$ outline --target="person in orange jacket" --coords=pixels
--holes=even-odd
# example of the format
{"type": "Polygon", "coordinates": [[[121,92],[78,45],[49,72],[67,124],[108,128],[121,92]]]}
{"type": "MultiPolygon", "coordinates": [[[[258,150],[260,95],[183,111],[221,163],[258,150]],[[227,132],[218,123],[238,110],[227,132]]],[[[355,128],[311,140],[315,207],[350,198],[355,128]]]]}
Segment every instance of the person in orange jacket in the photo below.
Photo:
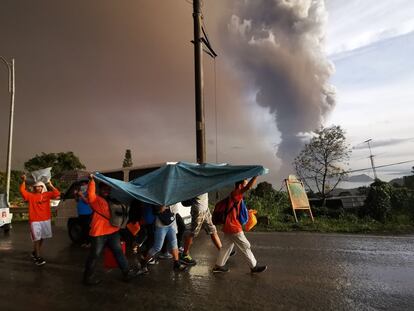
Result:
{"type": "Polygon", "coordinates": [[[223,234],[222,243],[222,247],[219,251],[215,266],[212,271],[215,273],[229,272],[229,268],[225,265],[232,252],[235,244],[244,256],[250,268],[251,273],[261,273],[267,269],[267,265],[258,265],[255,257],[252,252],[250,243],[244,234],[242,226],[239,219],[241,204],[244,193],[251,189],[254,185],[256,183],[257,177],[253,177],[250,181],[244,180],[235,183],[235,187],[229,197],[229,203],[228,207],[230,210],[227,215],[225,223],[222,228],[223,234]]]}
{"type": "Polygon", "coordinates": [[[110,222],[110,210],[109,206],[111,187],[103,183],[99,183],[99,195],[96,194],[96,185],[92,174],[90,175],[87,194],[89,204],[93,211],[93,214],[89,234],[91,238],[91,244],[90,253],[86,261],[83,279],[83,283],[86,285],[95,285],[102,282],[94,276],[97,263],[100,256],[105,246],[109,247],[112,251],[117,262],[123,274],[125,281],[128,281],[137,275],[129,266],[128,261],[122,251],[120,240],[119,227],[112,226],[110,222]]]}
{"type": "Polygon", "coordinates": [[[57,199],[60,195],[59,190],[54,187],[50,181],[47,183],[52,191],[47,191],[46,185],[42,182],[36,182],[33,187],[34,191],[33,193],[26,190],[26,176],[22,175],[22,183],[20,186],[20,192],[24,200],[28,202],[29,212],[29,220],[31,236],[33,243],[33,251],[31,254],[32,259],[37,266],[43,266],[46,262],[40,255],[41,248],[43,244],[44,239],[51,238],[52,236],[51,221],[51,210],[50,199],[57,199]]]}

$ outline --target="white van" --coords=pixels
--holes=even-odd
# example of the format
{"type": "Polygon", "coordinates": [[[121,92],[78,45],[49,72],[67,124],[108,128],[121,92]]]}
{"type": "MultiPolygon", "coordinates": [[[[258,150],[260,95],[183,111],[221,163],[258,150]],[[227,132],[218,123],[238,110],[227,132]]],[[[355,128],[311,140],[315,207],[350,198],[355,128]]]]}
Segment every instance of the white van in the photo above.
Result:
{"type": "MultiPolygon", "coordinates": [[[[65,193],[61,196],[61,200],[57,210],[57,215],[55,219],[55,225],[59,227],[67,227],[71,218],[78,218],[76,206],[77,204],[74,197],[74,190],[79,187],[79,183],[88,179],[82,179],[73,183],[65,193]]],[[[98,172],[108,177],[120,180],[127,182],[149,173],[165,165],[172,164],[176,164],[176,162],[167,162],[163,163],[139,166],[115,169],[111,170],[102,170],[98,172]]],[[[179,203],[175,206],[178,207],[178,212],[183,220],[185,225],[189,225],[191,222],[191,215],[189,207],[184,207],[179,203]]],[[[72,240],[73,236],[77,234],[77,232],[68,232],[72,240]]]]}

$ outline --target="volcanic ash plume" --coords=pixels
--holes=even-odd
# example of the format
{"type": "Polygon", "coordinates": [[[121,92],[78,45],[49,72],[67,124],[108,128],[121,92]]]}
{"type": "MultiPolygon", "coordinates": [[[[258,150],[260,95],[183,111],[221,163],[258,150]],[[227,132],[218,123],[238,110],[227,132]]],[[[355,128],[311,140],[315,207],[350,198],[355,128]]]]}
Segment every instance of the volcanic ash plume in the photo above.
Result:
{"type": "Polygon", "coordinates": [[[303,146],[302,135],[319,127],[326,115],[335,106],[335,89],[328,84],[328,80],[334,69],[332,64],[327,60],[323,53],[324,27],[327,15],[323,0],[242,0],[234,2],[236,11],[231,17],[227,27],[231,33],[231,39],[227,47],[233,58],[241,70],[247,73],[249,81],[253,81],[256,94],[256,100],[259,105],[270,108],[270,112],[275,114],[276,125],[281,133],[281,142],[278,148],[277,155],[283,162],[284,169],[281,173],[287,173],[291,169],[290,164],[303,146]]]}

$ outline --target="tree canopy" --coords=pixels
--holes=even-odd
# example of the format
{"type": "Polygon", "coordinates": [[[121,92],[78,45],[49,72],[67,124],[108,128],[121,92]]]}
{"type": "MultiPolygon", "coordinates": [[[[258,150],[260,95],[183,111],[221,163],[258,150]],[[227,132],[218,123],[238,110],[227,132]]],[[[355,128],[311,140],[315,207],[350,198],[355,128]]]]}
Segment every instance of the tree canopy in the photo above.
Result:
{"type": "Polygon", "coordinates": [[[122,167],[132,167],[133,165],[132,158],[132,154],[130,149],[127,149],[125,153],[125,154],[122,167]]]}
{"type": "Polygon", "coordinates": [[[48,167],[52,167],[52,176],[59,178],[63,172],[72,170],[85,169],[85,165],[81,163],[78,157],[72,152],[60,152],[58,153],[42,153],[30,159],[24,163],[25,169],[29,171],[33,171],[41,169],[48,167]]]}
{"type": "Polygon", "coordinates": [[[346,141],[344,130],[339,126],[332,126],[326,128],[322,127],[318,130],[314,131],[314,135],[293,162],[296,172],[305,184],[311,189],[311,185],[315,185],[320,195],[324,198],[331,192],[346,175],[345,168],[349,159],[351,151],[346,141]]]}

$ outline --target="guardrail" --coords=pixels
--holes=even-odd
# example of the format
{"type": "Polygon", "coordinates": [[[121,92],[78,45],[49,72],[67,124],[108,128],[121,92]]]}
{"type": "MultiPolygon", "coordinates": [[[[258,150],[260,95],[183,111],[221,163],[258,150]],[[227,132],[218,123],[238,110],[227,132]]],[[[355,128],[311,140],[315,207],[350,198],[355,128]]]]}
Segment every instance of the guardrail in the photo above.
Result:
{"type": "Polygon", "coordinates": [[[10,213],[17,214],[25,214],[29,212],[28,209],[28,207],[10,207],[10,210],[9,208],[10,213]]]}

